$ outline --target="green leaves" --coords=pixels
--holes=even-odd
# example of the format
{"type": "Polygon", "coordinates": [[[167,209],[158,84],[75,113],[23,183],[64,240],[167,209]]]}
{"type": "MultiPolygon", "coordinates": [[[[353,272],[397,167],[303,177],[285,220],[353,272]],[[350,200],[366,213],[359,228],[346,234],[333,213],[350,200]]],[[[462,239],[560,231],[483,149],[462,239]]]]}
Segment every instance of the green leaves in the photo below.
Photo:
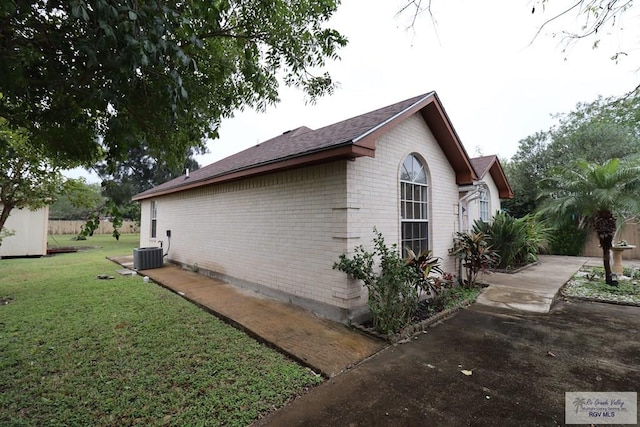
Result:
{"type": "Polygon", "coordinates": [[[504,202],[503,206],[516,217],[521,217],[533,211],[539,206],[538,193],[549,189],[553,182],[543,181],[558,167],[564,167],[577,159],[583,159],[589,162],[602,163],[612,158],[623,158],[640,152],[640,94],[636,94],[624,99],[599,98],[592,102],[578,104],[571,113],[556,116],[559,123],[546,131],[538,132],[520,141],[518,152],[504,168],[515,193],[515,198],[504,202]]]}
{"type": "Polygon", "coordinates": [[[521,218],[515,218],[507,213],[497,211],[491,222],[476,220],[473,227],[474,232],[484,234],[491,243],[491,248],[500,256],[495,261],[495,267],[501,269],[515,269],[537,260],[538,250],[546,248],[549,241],[552,237],[552,230],[543,219],[533,215],[527,215],[521,218]]]}
{"type": "Polygon", "coordinates": [[[361,280],[368,291],[368,306],[373,318],[373,323],[376,330],[384,334],[397,333],[410,322],[417,308],[421,290],[423,290],[424,272],[432,269],[437,270],[437,263],[427,254],[421,254],[420,258],[409,263],[402,259],[396,245],[387,246],[381,233],[374,229],[374,248],[372,252],[366,251],[363,246],[356,247],[352,259],[343,254],[339,258],[339,262],[335,263],[333,268],[345,272],[352,278],[361,280]],[[374,259],[379,259],[379,269],[376,268],[374,259]]]}
{"type": "Polygon", "coordinates": [[[37,148],[29,145],[29,133],[23,128],[13,129],[4,118],[0,117],[0,232],[12,210],[25,208],[33,210],[43,207],[52,202],[62,183],[62,178],[59,165],[37,148]]]}
{"type": "Polygon", "coordinates": [[[13,7],[0,8],[4,36],[0,38],[0,89],[7,97],[0,104],[0,115],[31,132],[33,145],[44,147],[50,155],[68,160],[76,165],[88,165],[105,158],[110,162],[123,160],[131,149],[145,145],[153,156],[178,156],[189,148],[204,148],[203,140],[217,136],[217,123],[237,110],[247,107],[260,108],[278,101],[278,91],[280,83],[301,88],[313,100],[332,91],[335,81],[321,69],[327,60],[338,59],[337,51],[347,43],[341,34],[324,26],[339,4],[334,0],[263,0],[198,2],[162,2],[151,0],[133,2],[98,0],[57,2],[55,11],[37,2],[16,2],[13,7]]]}
{"type": "Polygon", "coordinates": [[[598,234],[603,253],[603,261],[607,276],[607,283],[612,283],[610,266],[609,253],[617,227],[616,223],[621,223],[624,219],[637,218],[640,213],[640,203],[638,196],[640,189],[640,162],[636,157],[624,160],[611,159],[602,164],[590,163],[580,160],[565,168],[561,169],[549,179],[554,189],[544,193],[545,201],[539,211],[556,221],[566,221],[568,217],[575,215],[579,218],[580,225],[589,227],[598,234]]]}
{"type": "Polygon", "coordinates": [[[454,241],[454,245],[449,251],[449,255],[455,256],[460,262],[465,271],[466,279],[461,282],[468,287],[474,287],[479,273],[484,271],[497,263],[499,256],[493,248],[488,244],[487,237],[483,232],[465,233],[457,232],[454,241]]]}

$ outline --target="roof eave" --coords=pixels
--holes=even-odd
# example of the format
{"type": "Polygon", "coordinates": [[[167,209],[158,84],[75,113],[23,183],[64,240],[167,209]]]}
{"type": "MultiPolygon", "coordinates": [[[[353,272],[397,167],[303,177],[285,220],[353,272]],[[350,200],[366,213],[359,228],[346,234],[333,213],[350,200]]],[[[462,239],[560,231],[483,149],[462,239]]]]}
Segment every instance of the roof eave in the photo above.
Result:
{"type": "Polygon", "coordinates": [[[436,93],[431,92],[412,105],[367,133],[354,139],[355,143],[361,146],[370,148],[375,150],[375,141],[382,135],[411,115],[420,112],[450,164],[456,172],[456,185],[463,185],[472,184],[478,177],[462,144],[436,93]]]}
{"type": "Polygon", "coordinates": [[[166,189],[144,193],[140,193],[132,198],[133,201],[140,201],[192,189],[210,185],[223,183],[270,173],[323,163],[343,159],[353,159],[364,156],[373,157],[376,150],[353,144],[350,140],[349,142],[322,150],[313,152],[309,152],[299,155],[281,159],[271,162],[261,164],[250,167],[231,171],[209,178],[177,185],[166,189]]]}
{"type": "Polygon", "coordinates": [[[514,197],[514,194],[502,167],[501,166],[497,158],[493,162],[489,169],[489,172],[494,182],[498,188],[499,196],[502,199],[510,199],[514,197]]]}

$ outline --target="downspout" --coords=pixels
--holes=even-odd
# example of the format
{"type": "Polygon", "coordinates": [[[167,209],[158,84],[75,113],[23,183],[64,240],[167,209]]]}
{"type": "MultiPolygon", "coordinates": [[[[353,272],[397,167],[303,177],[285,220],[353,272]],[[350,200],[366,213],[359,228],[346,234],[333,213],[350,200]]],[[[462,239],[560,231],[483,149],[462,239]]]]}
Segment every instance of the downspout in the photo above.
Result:
{"type": "Polygon", "coordinates": [[[486,187],[485,181],[476,181],[471,185],[460,187],[458,191],[461,192],[467,191],[468,193],[460,199],[458,205],[459,231],[462,232],[463,228],[463,213],[466,206],[468,206],[468,202],[476,199],[480,197],[480,190],[486,187]]]}
{"type": "MultiPolygon", "coordinates": [[[[465,207],[468,206],[468,202],[480,197],[480,190],[486,187],[485,181],[476,181],[471,185],[463,186],[459,187],[459,193],[464,192],[468,192],[463,197],[459,199],[458,208],[458,222],[459,220],[458,229],[461,233],[463,229],[463,221],[464,215],[463,215],[465,207]]],[[[462,262],[456,261],[459,280],[463,280],[462,277],[462,262]]]]}

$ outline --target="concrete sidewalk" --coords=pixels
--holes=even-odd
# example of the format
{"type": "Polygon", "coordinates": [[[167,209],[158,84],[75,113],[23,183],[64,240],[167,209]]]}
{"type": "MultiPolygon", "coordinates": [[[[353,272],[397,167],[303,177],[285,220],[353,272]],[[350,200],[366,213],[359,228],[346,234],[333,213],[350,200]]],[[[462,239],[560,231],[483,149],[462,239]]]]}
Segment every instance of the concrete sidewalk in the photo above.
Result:
{"type": "MultiPolygon", "coordinates": [[[[262,297],[256,293],[238,288],[220,281],[171,265],[166,265],[162,268],[139,271],[140,274],[173,291],[226,321],[240,328],[261,341],[327,377],[331,377],[360,362],[385,347],[386,343],[363,334],[344,325],[321,318],[294,305],[262,297]]],[[[122,256],[109,258],[124,267],[133,268],[133,256],[122,256]]]]}
{"type": "MultiPolygon", "coordinates": [[[[386,347],[386,343],[335,322],[319,317],[294,305],[264,297],[256,293],[171,265],[156,269],[140,271],[141,275],[147,276],[155,282],[179,294],[217,316],[240,328],[261,341],[327,377],[331,377],[358,363],[386,347]]],[[[482,305],[520,311],[548,313],[559,290],[589,258],[583,257],[541,256],[540,263],[514,274],[494,273],[481,278],[489,285],[479,297],[477,303],[482,305]]],[[[133,269],[133,256],[111,257],[114,262],[133,269]]]]}
{"type": "Polygon", "coordinates": [[[493,273],[484,275],[481,280],[489,285],[481,294],[477,300],[477,303],[489,306],[529,312],[548,313],[561,287],[591,258],[585,257],[540,255],[538,264],[527,268],[517,273],[493,273]]]}

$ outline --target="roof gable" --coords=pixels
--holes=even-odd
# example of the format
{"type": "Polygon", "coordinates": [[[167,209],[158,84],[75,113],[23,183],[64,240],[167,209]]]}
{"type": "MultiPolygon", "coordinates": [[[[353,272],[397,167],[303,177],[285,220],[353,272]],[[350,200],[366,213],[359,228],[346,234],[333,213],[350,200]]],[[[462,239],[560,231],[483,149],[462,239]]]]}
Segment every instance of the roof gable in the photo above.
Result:
{"type": "Polygon", "coordinates": [[[430,92],[373,111],[314,130],[303,126],[284,133],[219,161],[194,171],[188,176],[181,176],[137,195],[132,199],[139,200],[194,188],[267,173],[341,159],[353,159],[364,156],[374,157],[375,153],[375,143],[379,136],[387,132],[410,116],[419,112],[429,127],[448,160],[456,172],[456,180],[459,185],[472,183],[477,176],[468,156],[458,137],[435,92],[430,92]]]}
{"type": "Polygon", "coordinates": [[[488,172],[499,190],[499,197],[505,199],[509,199],[514,197],[514,194],[509,184],[506,176],[497,156],[495,155],[486,156],[474,158],[472,158],[471,162],[479,179],[483,180],[488,172]]]}

